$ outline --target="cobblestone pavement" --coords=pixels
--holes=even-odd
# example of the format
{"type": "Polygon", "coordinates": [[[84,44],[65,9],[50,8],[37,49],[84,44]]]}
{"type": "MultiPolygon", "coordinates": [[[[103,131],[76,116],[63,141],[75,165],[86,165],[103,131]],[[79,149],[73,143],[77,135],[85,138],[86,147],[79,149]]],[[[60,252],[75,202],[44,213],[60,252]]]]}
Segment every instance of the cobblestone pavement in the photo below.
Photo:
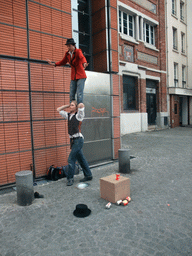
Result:
{"type": "Polygon", "coordinates": [[[122,256],[126,255],[141,256],[153,255],[158,256],[164,255],[168,256],[187,255],[192,255],[192,187],[191,183],[192,177],[192,129],[183,127],[178,128],[125,135],[122,139],[122,148],[131,148],[131,155],[136,156],[131,161],[131,173],[122,175],[130,178],[131,186],[131,198],[134,200],[124,207],[113,204],[109,210],[105,209],[106,201],[100,198],[99,178],[118,172],[118,162],[92,169],[94,179],[89,182],[90,186],[80,191],[76,186],[83,175],[82,173],[76,176],[74,186],[66,187],[66,179],[35,186],[34,190],[44,195],[44,199],[35,199],[32,205],[24,207],[16,205],[16,191],[0,195],[0,255],[13,256],[19,255],[26,256],[32,255],[49,256],[63,255],[68,256],[92,256],[107,255],[122,256]],[[85,203],[92,211],[91,215],[85,218],[77,218],[72,214],[78,203],[85,203]]]}

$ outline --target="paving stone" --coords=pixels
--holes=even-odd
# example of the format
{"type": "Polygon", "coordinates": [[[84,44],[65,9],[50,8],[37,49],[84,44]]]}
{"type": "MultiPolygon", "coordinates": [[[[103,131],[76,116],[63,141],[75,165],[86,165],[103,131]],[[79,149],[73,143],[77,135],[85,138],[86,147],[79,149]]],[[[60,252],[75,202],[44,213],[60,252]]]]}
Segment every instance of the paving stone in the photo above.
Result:
{"type": "Polygon", "coordinates": [[[191,244],[192,238],[191,211],[192,213],[191,161],[192,129],[181,127],[173,129],[141,133],[129,134],[122,137],[122,148],[131,148],[131,154],[137,157],[131,160],[131,174],[120,174],[131,179],[131,195],[132,201],[125,207],[118,206],[113,204],[110,210],[105,210],[106,201],[100,197],[99,178],[118,172],[118,162],[98,167],[92,169],[94,178],[86,189],[80,190],[75,187],[83,176],[82,172],[75,177],[75,183],[70,188],[66,186],[66,179],[64,179],[35,186],[35,190],[44,195],[44,199],[35,199],[32,205],[25,207],[18,206],[16,202],[16,190],[8,193],[0,193],[0,244],[1,250],[0,255],[23,256],[27,255],[50,256],[62,255],[69,256],[99,256],[110,255],[121,256],[125,255],[134,256],[154,255],[159,256],[165,255],[174,256],[189,256],[192,250],[191,244]],[[85,203],[93,211],[88,218],[76,218],[73,214],[77,203],[85,203]]]}

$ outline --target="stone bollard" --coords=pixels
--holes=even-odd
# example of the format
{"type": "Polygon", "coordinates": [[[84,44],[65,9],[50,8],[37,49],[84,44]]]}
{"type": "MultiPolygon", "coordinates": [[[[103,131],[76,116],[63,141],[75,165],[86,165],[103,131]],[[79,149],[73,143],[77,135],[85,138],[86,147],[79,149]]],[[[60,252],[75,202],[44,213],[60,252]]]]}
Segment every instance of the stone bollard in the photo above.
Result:
{"type": "Polygon", "coordinates": [[[34,199],[33,179],[32,171],[29,171],[25,170],[27,171],[22,171],[18,172],[15,174],[16,180],[17,199],[17,201],[18,205],[22,206],[26,206],[32,204],[32,202],[34,199]]]}
{"type": "Polygon", "coordinates": [[[120,149],[118,150],[119,162],[119,172],[122,173],[129,173],[130,171],[130,150],[128,149],[120,149]]]}

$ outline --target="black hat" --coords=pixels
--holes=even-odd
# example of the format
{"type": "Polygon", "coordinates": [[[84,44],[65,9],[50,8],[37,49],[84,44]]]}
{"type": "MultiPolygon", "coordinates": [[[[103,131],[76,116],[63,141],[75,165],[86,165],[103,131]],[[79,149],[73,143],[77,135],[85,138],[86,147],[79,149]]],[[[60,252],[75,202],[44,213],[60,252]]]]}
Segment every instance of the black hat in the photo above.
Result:
{"type": "Polygon", "coordinates": [[[83,204],[79,204],[77,205],[76,206],[76,211],[75,209],[73,213],[76,217],[80,217],[81,218],[86,217],[90,215],[91,211],[92,210],[88,209],[87,205],[83,204]]]}
{"type": "Polygon", "coordinates": [[[69,38],[71,39],[67,39],[67,41],[65,45],[71,44],[73,44],[71,45],[76,44],[73,38],[69,38]]]}

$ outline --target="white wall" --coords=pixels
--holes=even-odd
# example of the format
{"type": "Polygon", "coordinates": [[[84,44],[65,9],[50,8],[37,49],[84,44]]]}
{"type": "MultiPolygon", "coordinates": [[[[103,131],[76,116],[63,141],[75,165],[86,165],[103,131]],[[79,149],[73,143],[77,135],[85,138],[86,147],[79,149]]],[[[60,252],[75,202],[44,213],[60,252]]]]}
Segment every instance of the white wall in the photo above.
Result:
{"type": "Polygon", "coordinates": [[[190,105],[189,103],[190,107],[189,105],[190,111],[190,125],[192,125],[192,96],[190,99],[190,105]]]}
{"type": "Polygon", "coordinates": [[[125,135],[125,134],[137,132],[146,131],[148,130],[147,113],[121,113],[120,118],[121,131],[121,135],[125,135]]]}
{"type": "Polygon", "coordinates": [[[188,23],[187,32],[187,46],[188,62],[188,85],[191,90],[192,88],[192,1],[190,0],[188,0],[187,3],[186,10],[187,8],[187,25],[188,23]]]}
{"type": "MultiPolygon", "coordinates": [[[[167,79],[168,87],[174,87],[174,62],[178,63],[178,87],[182,87],[182,65],[186,66],[187,67],[187,49],[186,45],[187,37],[187,26],[186,21],[187,23],[187,18],[186,11],[184,15],[185,17],[185,22],[180,21],[180,0],[176,0],[177,5],[176,9],[177,11],[176,16],[172,15],[172,2],[171,0],[167,0],[166,2],[167,20],[167,58],[168,62],[167,64],[168,70],[168,75],[167,79]],[[177,29],[177,43],[178,49],[177,51],[173,50],[173,27],[177,29]],[[185,35],[185,50],[186,54],[181,53],[181,33],[182,31],[185,35]]],[[[185,3],[187,2],[186,0],[185,3]]]]}

